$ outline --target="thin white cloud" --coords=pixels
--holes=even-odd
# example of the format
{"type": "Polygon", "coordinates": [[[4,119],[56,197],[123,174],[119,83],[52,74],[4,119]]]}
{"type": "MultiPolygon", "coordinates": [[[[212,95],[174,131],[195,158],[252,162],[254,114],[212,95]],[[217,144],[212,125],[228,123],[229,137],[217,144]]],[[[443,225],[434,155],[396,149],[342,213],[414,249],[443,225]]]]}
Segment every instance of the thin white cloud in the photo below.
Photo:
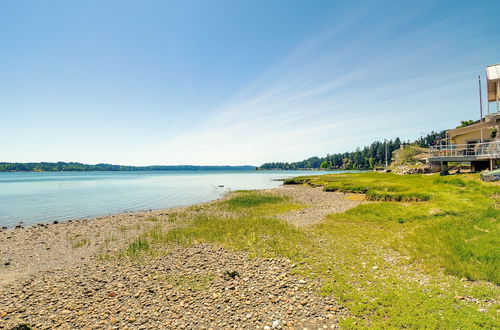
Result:
{"type": "Polygon", "coordinates": [[[455,41],[448,33],[446,42],[438,42],[443,36],[443,23],[425,26],[420,29],[390,38],[379,38],[413,17],[408,15],[377,29],[359,28],[345,36],[348,28],[361,23],[367,16],[361,15],[356,23],[351,19],[299,47],[280,63],[217,108],[209,120],[144,152],[142,158],[144,163],[173,164],[260,164],[267,161],[292,161],[315,155],[347,151],[371,142],[374,138],[413,137],[437,127],[431,121],[436,118],[443,119],[453,107],[461,104],[455,99],[446,99],[446,95],[451,95],[464,86],[463,80],[464,72],[457,71],[453,77],[444,77],[440,66],[444,65],[444,59],[436,55],[455,41]]]}

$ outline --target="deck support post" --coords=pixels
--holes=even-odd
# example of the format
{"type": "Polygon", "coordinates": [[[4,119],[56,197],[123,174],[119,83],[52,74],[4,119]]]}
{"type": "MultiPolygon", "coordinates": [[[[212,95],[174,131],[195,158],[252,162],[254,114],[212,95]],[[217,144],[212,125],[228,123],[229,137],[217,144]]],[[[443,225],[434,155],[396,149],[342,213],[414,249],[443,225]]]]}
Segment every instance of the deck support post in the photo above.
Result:
{"type": "Polygon", "coordinates": [[[446,161],[442,161],[440,162],[441,164],[441,173],[447,172],[448,170],[448,162],[446,161]]]}

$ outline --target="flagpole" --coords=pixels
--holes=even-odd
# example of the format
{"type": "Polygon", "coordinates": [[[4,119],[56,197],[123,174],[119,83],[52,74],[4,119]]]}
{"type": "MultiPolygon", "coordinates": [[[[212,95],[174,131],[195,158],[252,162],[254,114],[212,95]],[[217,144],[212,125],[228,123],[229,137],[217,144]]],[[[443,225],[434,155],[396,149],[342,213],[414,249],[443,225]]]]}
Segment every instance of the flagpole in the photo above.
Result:
{"type": "MultiPolygon", "coordinates": [[[[481,82],[481,77],[479,74],[478,78],[479,88],[479,92],[480,110],[480,122],[482,125],[483,119],[483,110],[482,99],[481,82]]],[[[483,142],[483,129],[481,126],[480,133],[480,140],[482,144],[483,142]]]]}

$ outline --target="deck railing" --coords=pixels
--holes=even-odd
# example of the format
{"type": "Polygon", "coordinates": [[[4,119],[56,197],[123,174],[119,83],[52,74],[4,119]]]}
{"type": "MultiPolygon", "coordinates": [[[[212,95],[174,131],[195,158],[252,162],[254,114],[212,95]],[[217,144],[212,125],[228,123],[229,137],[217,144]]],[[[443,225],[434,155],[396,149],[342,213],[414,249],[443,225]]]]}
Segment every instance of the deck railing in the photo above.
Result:
{"type": "Polygon", "coordinates": [[[473,144],[455,144],[432,146],[430,148],[430,157],[496,157],[500,157],[500,141],[496,141],[492,142],[489,142],[473,144]]]}

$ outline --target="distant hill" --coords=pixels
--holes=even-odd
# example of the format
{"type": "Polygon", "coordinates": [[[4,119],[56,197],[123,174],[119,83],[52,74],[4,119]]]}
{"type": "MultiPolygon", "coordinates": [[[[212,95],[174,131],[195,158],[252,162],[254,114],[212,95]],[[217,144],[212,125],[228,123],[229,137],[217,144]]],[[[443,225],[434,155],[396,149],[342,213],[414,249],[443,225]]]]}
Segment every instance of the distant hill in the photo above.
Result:
{"type": "Polygon", "coordinates": [[[14,163],[0,162],[0,172],[55,172],[78,171],[190,171],[223,170],[255,170],[257,167],[248,165],[242,166],[206,166],[184,165],[174,165],[164,166],[160,165],[146,166],[130,166],[106,164],[98,164],[92,165],[73,162],[61,162],[53,163],[49,162],[27,163],[14,163]]]}

